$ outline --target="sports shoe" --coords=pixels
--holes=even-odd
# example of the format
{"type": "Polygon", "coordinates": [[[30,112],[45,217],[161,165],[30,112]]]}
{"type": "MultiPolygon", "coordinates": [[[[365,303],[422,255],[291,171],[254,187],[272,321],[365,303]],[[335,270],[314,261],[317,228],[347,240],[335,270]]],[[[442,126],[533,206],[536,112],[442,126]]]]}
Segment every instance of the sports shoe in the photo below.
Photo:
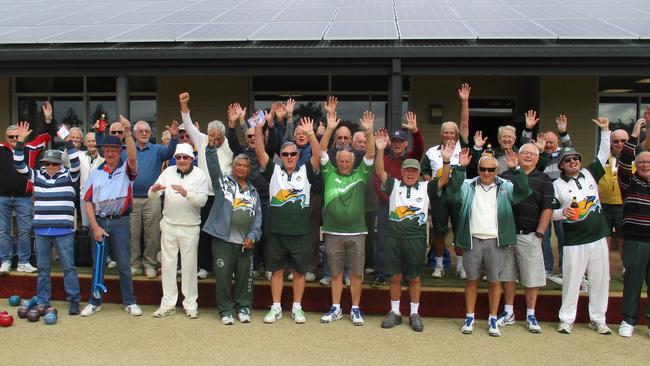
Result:
{"type": "Polygon", "coordinates": [[[394,327],[402,324],[402,315],[398,314],[391,310],[381,324],[381,327],[385,329],[393,328],[394,327]]]}
{"type": "Polygon", "coordinates": [[[208,276],[208,271],[202,268],[201,267],[197,273],[197,278],[200,279],[206,279],[208,276]]]}
{"type": "Polygon", "coordinates": [[[79,314],[83,317],[89,317],[93,315],[101,310],[101,305],[95,305],[89,304],[84,307],[84,309],[79,314]]]}
{"type": "Polygon", "coordinates": [[[147,268],[146,270],[145,268],[145,274],[148,279],[153,279],[157,277],[157,272],[156,270],[151,268],[147,268]]]}
{"type": "Polygon", "coordinates": [[[631,337],[633,334],[634,330],[634,326],[631,325],[624,321],[622,321],[619,327],[618,334],[623,337],[631,337]]]}
{"type": "Polygon", "coordinates": [[[557,331],[564,334],[571,334],[572,329],[572,325],[566,322],[560,322],[558,326],[557,331]]]}
{"type": "Polygon", "coordinates": [[[364,322],[361,312],[359,308],[352,308],[350,313],[350,317],[354,326],[361,326],[365,323],[364,322]]]}
{"type": "Polygon", "coordinates": [[[8,275],[11,269],[11,262],[9,261],[4,261],[0,266],[0,276],[4,276],[8,275]]]}
{"type": "Polygon", "coordinates": [[[72,301],[71,303],[70,301],[69,307],[68,314],[72,316],[79,315],[80,313],[80,305],[78,301],[72,301]]]}
{"type": "Polygon", "coordinates": [[[133,316],[139,316],[143,313],[141,308],[136,304],[132,304],[125,307],[124,310],[128,313],[133,316]]]}
{"type": "Polygon", "coordinates": [[[535,316],[531,314],[527,316],[526,320],[526,324],[529,332],[532,333],[541,333],[541,327],[538,322],[535,316]]]}
{"type": "Polygon", "coordinates": [[[282,318],[282,310],[276,308],[272,306],[263,319],[264,323],[270,324],[275,322],[282,318]]]}
{"type": "Polygon", "coordinates": [[[221,320],[223,325],[233,325],[234,323],[234,319],[232,315],[233,314],[227,314],[223,316],[222,316],[221,320]]]}
{"type": "Polygon", "coordinates": [[[325,286],[329,286],[331,283],[331,277],[326,275],[319,280],[319,284],[325,286]]]}
{"type": "Polygon", "coordinates": [[[563,283],[563,279],[560,273],[556,275],[557,274],[548,273],[547,275],[547,279],[552,282],[557,283],[555,284],[562,285],[563,283]]]}
{"type": "Polygon", "coordinates": [[[433,271],[431,276],[433,277],[431,278],[442,278],[444,275],[444,270],[442,267],[438,267],[436,266],[433,271]]]}
{"type": "Polygon", "coordinates": [[[464,334],[471,334],[473,333],[474,323],[474,317],[467,316],[461,328],[461,333],[464,334]]]}
{"type": "Polygon", "coordinates": [[[141,268],[131,267],[131,272],[132,276],[141,275],[143,274],[143,272],[141,268]]]}
{"type": "Polygon", "coordinates": [[[311,272],[306,272],[305,275],[305,281],[308,282],[314,282],[316,278],[315,274],[311,272]]]}
{"type": "Polygon", "coordinates": [[[374,288],[379,288],[383,286],[387,285],[387,280],[386,282],[385,278],[379,277],[375,277],[375,278],[372,284],[370,285],[374,288]]]}
{"type": "Polygon", "coordinates": [[[343,281],[345,286],[348,287],[350,287],[351,283],[350,277],[344,276],[344,281],[343,281]]]}
{"type": "Polygon", "coordinates": [[[269,281],[270,281],[272,276],[272,272],[268,271],[266,271],[265,274],[266,280],[269,281]]]}
{"type": "Polygon", "coordinates": [[[409,326],[410,324],[412,330],[418,332],[422,332],[423,330],[423,324],[419,314],[415,313],[409,316],[409,326]]]}
{"type": "Polygon", "coordinates": [[[605,335],[609,335],[612,333],[610,328],[604,323],[599,323],[592,321],[591,321],[588,326],[591,329],[596,330],[598,334],[605,335]]]}
{"type": "Polygon", "coordinates": [[[291,316],[295,323],[300,324],[304,324],[306,321],[306,319],[304,311],[303,312],[302,308],[297,308],[299,309],[293,309],[291,313],[291,316]]]}
{"type": "Polygon", "coordinates": [[[497,319],[495,318],[490,318],[488,324],[488,334],[493,337],[499,337],[501,334],[500,330],[497,324],[497,319]]]}
{"type": "Polygon", "coordinates": [[[588,292],[589,290],[589,282],[587,278],[583,278],[581,284],[580,288],[580,292],[588,292]]]}
{"type": "Polygon", "coordinates": [[[320,322],[323,323],[329,323],[343,318],[341,308],[337,308],[333,306],[332,306],[328,312],[323,316],[320,318],[320,322]]]}
{"type": "Polygon", "coordinates": [[[196,319],[199,317],[198,312],[197,310],[186,310],[185,313],[187,318],[190,319],[196,319]]]}
{"type": "Polygon", "coordinates": [[[368,275],[369,274],[373,274],[375,270],[372,268],[365,268],[364,271],[364,273],[368,275]]]}
{"type": "Polygon", "coordinates": [[[465,267],[462,267],[456,271],[456,273],[457,277],[461,280],[466,280],[467,276],[466,277],[466,272],[464,268],[465,267]]]}
{"type": "Polygon", "coordinates": [[[498,316],[497,323],[498,326],[514,325],[515,323],[515,318],[514,313],[512,314],[508,314],[508,313],[504,311],[498,316]]]}
{"type": "Polygon", "coordinates": [[[112,269],[117,267],[117,263],[109,257],[107,257],[107,267],[108,269],[112,269]]]}
{"type": "Polygon", "coordinates": [[[17,272],[33,273],[37,271],[37,268],[36,268],[31,265],[32,264],[28,262],[26,263],[19,263],[17,267],[17,272]]]}
{"type": "Polygon", "coordinates": [[[288,280],[291,281],[292,281],[294,277],[293,273],[289,273],[289,275],[287,277],[288,280]]]}
{"type": "Polygon", "coordinates": [[[238,312],[238,318],[241,324],[242,323],[250,323],[251,321],[250,310],[247,308],[241,308],[238,312]]]}
{"type": "Polygon", "coordinates": [[[176,313],[176,309],[174,308],[166,308],[160,307],[155,311],[153,312],[152,316],[156,318],[162,318],[167,316],[172,315],[176,313]]]}

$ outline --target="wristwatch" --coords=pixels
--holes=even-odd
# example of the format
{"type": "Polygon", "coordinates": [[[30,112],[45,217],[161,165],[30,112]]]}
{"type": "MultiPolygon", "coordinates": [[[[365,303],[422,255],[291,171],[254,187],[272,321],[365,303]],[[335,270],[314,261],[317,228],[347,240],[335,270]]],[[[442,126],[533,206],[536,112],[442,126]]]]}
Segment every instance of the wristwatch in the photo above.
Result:
{"type": "Polygon", "coordinates": [[[540,232],[536,231],[535,234],[536,237],[541,239],[542,238],[544,237],[544,234],[540,232]]]}

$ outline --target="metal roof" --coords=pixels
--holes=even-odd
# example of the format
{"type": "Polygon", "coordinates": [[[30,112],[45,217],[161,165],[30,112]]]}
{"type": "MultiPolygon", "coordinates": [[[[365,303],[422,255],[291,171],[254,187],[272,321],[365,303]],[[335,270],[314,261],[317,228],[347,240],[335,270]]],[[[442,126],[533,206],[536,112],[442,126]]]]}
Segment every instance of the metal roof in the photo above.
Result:
{"type": "Polygon", "coordinates": [[[650,11],[650,3],[646,0],[243,0],[121,0],[110,2],[103,0],[0,0],[0,44],[122,43],[217,42],[367,40],[409,40],[500,39],[565,40],[588,39],[647,40],[650,36],[650,11]]]}

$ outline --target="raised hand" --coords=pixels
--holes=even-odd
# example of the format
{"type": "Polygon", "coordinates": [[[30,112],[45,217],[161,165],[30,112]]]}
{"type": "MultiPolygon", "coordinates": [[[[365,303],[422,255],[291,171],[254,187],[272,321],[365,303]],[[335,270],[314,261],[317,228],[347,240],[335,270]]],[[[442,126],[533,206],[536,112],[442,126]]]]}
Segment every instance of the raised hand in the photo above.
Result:
{"type": "Polygon", "coordinates": [[[362,116],[360,120],[361,125],[363,129],[366,133],[372,133],[373,129],[374,121],[374,115],[373,113],[369,111],[365,111],[362,116]]]}
{"type": "Polygon", "coordinates": [[[508,168],[516,168],[518,165],[518,159],[517,154],[511,149],[509,149],[505,151],[505,162],[508,168]]]}
{"type": "Polygon", "coordinates": [[[641,118],[636,122],[631,133],[631,137],[633,137],[638,138],[640,134],[642,128],[646,126],[647,124],[647,120],[643,118],[641,118]]]}
{"type": "Polygon", "coordinates": [[[539,152],[541,152],[544,150],[546,142],[546,137],[545,133],[539,133],[537,136],[537,140],[534,140],[532,141],[536,146],[539,152]]]}
{"type": "Polygon", "coordinates": [[[120,115],[119,117],[119,121],[122,125],[124,129],[125,133],[127,133],[131,131],[131,125],[130,121],[126,118],[124,116],[120,115]]]}
{"type": "Polygon", "coordinates": [[[470,96],[471,90],[471,86],[467,83],[463,83],[458,91],[459,98],[463,101],[468,101],[470,96]]]}
{"type": "Polygon", "coordinates": [[[470,152],[469,148],[462,148],[462,149],[459,155],[459,164],[466,167],[467,166],[468,166],[471,160],[470,156],[470,152]]]}
{"type": "Polygon", "coordinates": [[[555,121],[557,125],[557,128],[560,133],[562,133],[566,132],[567,128],[568,121],[566,115],[561,114],[557,117],[556,117],[555,121]]]}
{"type": "Polygon", "coordinates": [[[341,120],[337,118],[337,116],[336,112],[332,112],[327,114],[327,129],[334,130],[335,130],[338,125],[340,121],[341,120]]]}
{"type": "Polygon", "coordinates": [[[228,120],[228,127],[230,128],[234,128],[236,122],[239,118],[239,110],[241,110],[241,108],[238,103],[228,104],[227,114],[228,120]],[[236,106],[239,107],[237,110],[236,106]]]}
{"type": "Polygon", "coordinates": [[[320,137],[321,135],[322,137],[325,131],[325,124],[324,126],[323,122],[319,122],[319,125],[316,131],[316,135],[320,137]]]}
{"type": "Polygon", "coordinates": [[[308,135],[309,137],[313,132],[313,122],[312,118],[308,117],[305,117],[301,118],[300,123],[297,127],[298,131],[302,132],[308,135]]]}
{"type": "Polygon", "coordinates": [[[184,197],[186,197],[187,193],[187,190],[180,185],[171,185],[171,188],[177,193],[184,197]]]}
{"type": "Polygon", "coordinates": [[[179,124],[175,119],[173,122],[172,120],[171,126],[165,126],[165,128],[169,131],[171,136],[174,137],[178,136],[179,132],[179,124]]]}
{"type": "Polygon", "coordinates": [[[264,119],[269,128],[273,128],[274,126],[274,122],[273,118],[275,111],[275,103],[271,105],[271,110],[272,111],[268,112],[265,110],[261,110],[257,113],[263,113],[265,118],[264,119]]]}
{"type": "Polygon", "coordinates": [[[536,126],[539,121],[539,118],[537,118],[537,112],[533,110],[530,110],[525,113],[525,125],[527,129],[532,129],[536,126]]]}
{"type": "Polygon", "coordinates": [[[293,98],[289,98],[286,103],[286,111],[287,115],[292,116],[293,114],[296,103],[296,102],[293,98]]]}
{"type": "Polygon", "coordinates": [[[150,189],[152,192],[156,192],[161,191],[167,188],[159,183],[155,183],[150,189]]]}
{"type": "Polygon", "coordinates": [[[190,99],[190,94],[186,92],[184,92],[179,94],[179,101],[181,109],[181,112],[185,113],[189,112],[189,108],[188,106],[190,99]]]}
{"type": "Polygon", "coordinates": [[[47,101],[42,105],[42,109],[44,117],[44,119],[47,124],[51,123],[51,122],[53,118],[53,109],[51,104],[47,101]]]}
{"type": "Polygon", "coordinates": [[[418,130],[416,118],[416,114],[412,112],[408,111],[405,116],[406,122],[405,124],[402,124],[402,127],[409,130],[412,134],[416,133],[418,130]]]}
{"type": "Polygon", "coordinates": [[[17,125],[16,133],[17,132],[18,137],[18,141],[23,142],[25,141],[32,132],[29,122],[23,121],[17,125]]]}
{"type": "Polygon", "coordinates": [[[441,154],[443,162],[450,162],[451,157],[455,148],[455,142],[451,141],[447,141],[441,151],[441,154]]]}
{"type": "Polygon", "coordinates": [[[275,103],[275,112],[276,120],[279,121],[283,121],[285,118],[287,113],[286,111],[286,107],[283,103],[279,102],[275,103]]]}
{"type": "Polygon", "coordinates": [[[604,131],[608,131],[609,129],[609,119],[606,117],[599,117],[596,119],[592,119],[593,122],[600,128],[604,131]]]}
{"type": "Polygon", "coordinates": [[[382,128],[377,131],[374,135],[375,145],[378,150],[384,150],[388,145],[390,141],[389,134],[388,136],[388,132],[386,129],[382,128]]]}
{"type": "Polygon", "coordinates": [[[326,113],[329,114],[335,112],[337,107],[338,101],[338,100],[336,97],[332,96],[330,96],[326,102],[325,109],[326,113]]]}
{"type": "Polygon", "coordinates": [[[481,149],[487,141],[488,139],[488,137],[483,138],[482,131],[476,131],[474,137],[474,146],[475,144],[476,148],[481,149]]]}

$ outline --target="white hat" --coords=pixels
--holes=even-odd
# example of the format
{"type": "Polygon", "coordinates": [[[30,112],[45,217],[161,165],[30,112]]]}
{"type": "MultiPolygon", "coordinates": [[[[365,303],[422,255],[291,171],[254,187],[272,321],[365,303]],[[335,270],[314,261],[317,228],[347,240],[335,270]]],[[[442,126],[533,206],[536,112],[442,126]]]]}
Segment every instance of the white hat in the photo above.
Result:
{"type": "Polygon", "coordinates": [[[181,143],[176,146],[176,150],[175,151],[174,156],[180,155],[180,154],[189,156],[193,158],[194,158],[194,156],[193,149],[191,145],[186,143],[181,143]]]}

